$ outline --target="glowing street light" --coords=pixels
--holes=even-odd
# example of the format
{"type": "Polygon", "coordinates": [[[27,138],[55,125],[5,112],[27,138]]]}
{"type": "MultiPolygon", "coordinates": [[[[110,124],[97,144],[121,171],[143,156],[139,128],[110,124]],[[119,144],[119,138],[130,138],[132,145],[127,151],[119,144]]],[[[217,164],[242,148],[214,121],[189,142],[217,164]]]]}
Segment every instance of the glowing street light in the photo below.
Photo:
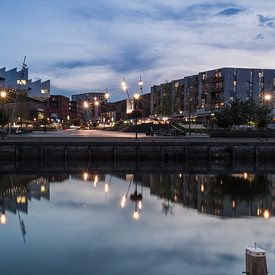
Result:
{"type": "Polygon", "coordinates": [[[143,94],[143,82],[140,74],[140,79],[138,83],[138,86],[139,84],[141,94],[143,94]]]}
{"type": "Polygon", "coordinates": [[[123,77],[123,79],[121,83],[121,87],[124,92],[126,92],[128,90],[128,86],[127,83],[123,77]]]}
{"type": "Polygon", "coordinates": [[[267,102],[271,100],[272,99],[272,95],[270,94],[266,94],[265,93],[264,98],[267,102]]]}
{"type": "Polygon", "coordinates": [[[83,103],[83,107],[84,109],[88,109],[89,108],[89,104],[88,101],[84,101],[83,103]]]}
{"type": "Polygon", "coordinates": [[[107,91],[104,95],[104,98],[108,101],[110,97],[110,95],[107,91]]]}
{"type": "Polygon", "coordinates": [[[0,94],[1,99],[6,99],[7,95],[7,92],[5,91],[1,91],[0,94]]]}
{"type": "Polygon", "coordinates": [[[134,99],[137,100],[141,99],[140,98],[140,94],[139,93],[135,93],[134,95],[134,99]]]}

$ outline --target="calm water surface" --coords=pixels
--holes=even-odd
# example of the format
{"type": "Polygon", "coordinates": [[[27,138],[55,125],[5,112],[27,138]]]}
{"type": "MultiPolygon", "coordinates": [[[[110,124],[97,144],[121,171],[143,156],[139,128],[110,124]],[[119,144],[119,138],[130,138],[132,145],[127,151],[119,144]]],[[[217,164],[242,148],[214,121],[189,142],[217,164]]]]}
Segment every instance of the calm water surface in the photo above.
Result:
{"type": "Polygon", "coordinates": [[[87,274],[193,274],[201,275],[240,274],[244,269],[244,249],[248,246],[253,246],[255,241],[261,247],[267,250],[268,269],[271,275],[275,273],[275,221],[272,216],[275,212],[275,174],[250,174],[245,172],[236,174],[187,174],[179,171],[171,173],[130,173],[126,172],[98,174],[92,171],[80,171],[74,174],[51,173],[43,174],[27,173],[23,174],[1,174],[1,203],[2,211],[0,229],[1,256],[0,261],[2,275],[87,274]]]}

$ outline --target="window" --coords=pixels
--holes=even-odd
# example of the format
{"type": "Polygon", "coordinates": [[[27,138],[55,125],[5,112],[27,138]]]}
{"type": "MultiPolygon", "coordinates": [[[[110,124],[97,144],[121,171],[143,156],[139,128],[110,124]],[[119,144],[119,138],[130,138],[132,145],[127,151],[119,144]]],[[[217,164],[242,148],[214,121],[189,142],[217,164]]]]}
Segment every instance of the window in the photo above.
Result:
{"type": "Polygon", "coordinates": [[[273,85],[275,88],[275,78],[273,78],[273,85]]]}
{"type": "Polygon", "coordinates": [[[27,80],[17,80],[17,85],[26,85],[27,84],[27,80]]]}
{"type": "Polygon", "coordinates": [[[237,80],[234,80],[233,83],[233,84],[236,88],[237,84],[237,80]]]}

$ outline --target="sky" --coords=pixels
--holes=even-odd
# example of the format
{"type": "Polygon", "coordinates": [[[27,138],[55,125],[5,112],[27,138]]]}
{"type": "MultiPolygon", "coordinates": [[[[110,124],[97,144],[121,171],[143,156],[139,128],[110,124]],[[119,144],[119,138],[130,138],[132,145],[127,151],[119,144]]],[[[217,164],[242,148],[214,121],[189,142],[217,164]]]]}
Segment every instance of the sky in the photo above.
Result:
{"type": "Polygon", "coordinates": [[[51,94],[63,94],[67,96],[84,92],[109,90],[113,100],[125,98],[120,86],[123,76],[128,83],[130,95],[138,90],[137,83],[141,74],[144,84],[144,92],[149,92],[151,86],[180,78],[210,69],[229,66],[244,67],[275,68],[274,60],[275,52],[275,0],[225,0],[221,1],[181,0],[59,0],[33,0],[19,1],[1,0],[0,16],[1,20],[0,51],[0,67],[12,68],[21,66],[24,56],[28,65],[30,78],[51,79],[51,94]]]}

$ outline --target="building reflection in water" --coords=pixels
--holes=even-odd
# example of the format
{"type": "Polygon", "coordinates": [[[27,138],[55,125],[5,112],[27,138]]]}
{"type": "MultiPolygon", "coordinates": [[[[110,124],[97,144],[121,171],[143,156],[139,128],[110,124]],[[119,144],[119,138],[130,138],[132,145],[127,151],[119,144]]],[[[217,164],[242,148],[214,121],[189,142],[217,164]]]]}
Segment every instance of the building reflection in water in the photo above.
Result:
{"type": "MultiPolygon", "coordinates": [[[[158,196],[161,200],[161,204],[162,210],[165,215],[169,214],[174,215],[174,208],[175,204],[194,209],[201,213],[222,217],[240,217],[251,216],[269,218],[275,214],[275,176],[264,174],[250,174],[246,172],[238,174],[221,175],[203,174],[186,174],[182,173],[166,174],[114,174],[126,182],[124,194],[120,195],[120,208],[132,208],[132,219],[139,220],[143,206],[143,187],[150,188],[150,196],[158,196]]],[[[100,187],[106,196],[110,190],[110,185],[113,178],[112,174],[105,175],[86,171],[81,174],[73,175],[57,175],[44,177],[28,176],[0,176],[0,202],[1,210],[0,223],[4,225],[8,222],[8,213],[13,213],[17,215],[23,238],[25,241],[26,229],[20,213],[28,213],[28,202],[34,199],[40,200],[43,199],[50,200],[50,186],[51,182],[61,182],[71,179],[75,179],[99,188],[100,187]],[[104,181],[104,185],[100,184],[104,181]]]]}
{"type": "Polygon", "coordinates": [[[275,211],[275,182],[272,176],[262,175],[251,175],[246,172],[242,174],[220,175],[206,175],[184,174],[162,175],[154,175],[150,176],[150,181],[147,183],[150,188],[151,193],[160,197],[171,203],[178,203],[182,204],[186,207],[197,209],[201,213],[224,217],[261,216],[268,219],[275,211]]]}
{"type": "Polygon", "coordinates": [[[42,198],[49,200],[50,198],[50,191],[48,181],[48,179],[41,177],[35,178],[35,176],[0,176],[0,197],[1,213],[0,220],[1,224],[6,224],[8,221],[8,213],[12,213],[17,215],[18,217],[19,224],[24,242],[25,242],[25,237],[27,233],[23,219],[21,217],[21,212],[28,214],[28,203],[32,198],[39,200],[42,198]]]}

